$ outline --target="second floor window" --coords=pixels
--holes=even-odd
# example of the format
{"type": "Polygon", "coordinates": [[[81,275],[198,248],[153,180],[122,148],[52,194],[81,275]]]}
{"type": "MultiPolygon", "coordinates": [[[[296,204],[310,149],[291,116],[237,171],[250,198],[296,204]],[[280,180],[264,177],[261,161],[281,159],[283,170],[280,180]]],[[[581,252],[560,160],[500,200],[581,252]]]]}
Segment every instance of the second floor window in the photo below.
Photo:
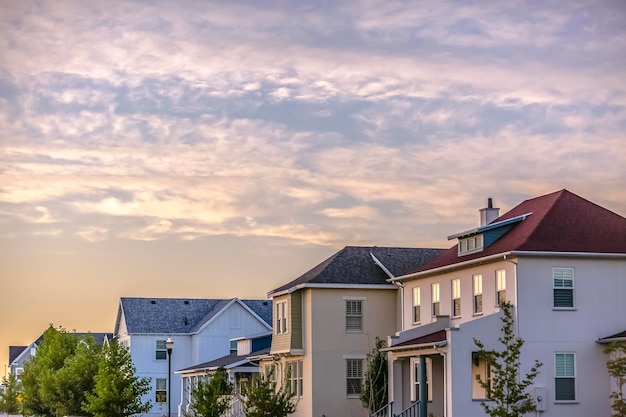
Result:
{"type": "Polygon", "coordinates": [[[417,288],[413,288],[413,323],[420,323],[421,321],[421,291],[420,287],[415,287],[417,288]]]}
{"type": "Polygon", "coordinates": [[[346,300],[346,331],[362,331],[362,300],[346,300]]]}
{"type": "Polygon", "coordinates": [[[482,275],[473,275],[473,314],[481,314],[483,311],[483,304],[482,295],[483,291],[482,286],[482,275]]]}
{"type": "Polygon", "coordinates": [[[574,268],[565,268],[559,267],[557,268],[553,268],[553,292],[554,308],[574,308],[574,268]]]}
{"type": "Polygon", "coordinates": [[[496,270],[496,287],[497,305],[501,305],[502,303],[506,301],[506,270],[496,270]]]}
{"type": "Polygon", "coordinates": [[[156,343],[155,359],[158,360],[163,360],[167,359],[167,355],[166,342],[165,340],[157,340],[156,343]]]}
{"type": "Polygon", "coordinates": [[[277,302],[275,307],[276,311],[276,320],[275,318],[276,324],[276,334],[280,334],[287,333],[287,300],[282,302],[277,302]]]}
{"type": "Polygon", "coordinates": [[[461,317],[461,292],[460,279],[453,279],[452,282],[452,307],[453,317],[461,317]]]}
{"type": "Polygon", "coordinates": [[[436,284],[432,284],[431,288],[432,300],[432,316],[434,317],[440,314],[440,284],[438,283],[434,283],[436,284]]]}

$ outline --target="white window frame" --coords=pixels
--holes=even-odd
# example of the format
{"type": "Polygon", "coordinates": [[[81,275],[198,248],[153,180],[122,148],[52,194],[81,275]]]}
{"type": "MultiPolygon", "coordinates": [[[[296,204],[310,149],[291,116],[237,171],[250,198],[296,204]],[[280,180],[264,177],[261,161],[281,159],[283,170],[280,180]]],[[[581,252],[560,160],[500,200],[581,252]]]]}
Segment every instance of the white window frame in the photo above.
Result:
{"type": "Polygon", "coordinates": [[[554,360],[555,398],[555,403],[568,403],[577,402],[578,395],[577,394],[576,360],[576,356],[575,352],[555,352],[554,356],[554,360]],[[557,379],[573,379],[574,383],[574,399],[556,399],[556,383],[557,379]],[[557,358],[558,355],[569,356],[573,357],[573,362],[572,371],[571,375],[558,375],[557,358]]]}
{"type": "Polygon", "coordinates": [[[350,333],[359,332],[357,333],[363,332],[363,299],[344,299],[345,305],[345,328],[346,332],[350,333]]]}
{"type": "Polygon", "coordinates": [[[483,290],[483,278],[482,274],[476,274],[472,276],[473,292],[473,315],[479,315],[483,314],[484,309],[483,290]]]}
{"type": "Polygon", "coordinates": [[[287,314],[288,308],[288,300],[283,300],[285,301],[276,302],[276,317],[275,321],[276,323],[275,334],[284,334],[288,333],[287,320],[288,312],[287,314]]]}
{"type": "Polygon", "coordinates": [[[441,314],[440,303],[440,284],[438,283],[435,283],[431,284],[431,313],[432,317],[436,317],[436,316],[441,314]]]}
{"type": "Polygon", "coordinates": [[[451,312],[453,318],[457,318],[461,317],[461,279],[454,279],[451,281],[452,293],[451,312]],[[458,307],[458,312],[457,310],[458,307]]]}
{"type": "Polygon", "coordinates": [[[356,398],[360,397],[361,393],[361,387],[363,383],[363,372],[364,360],[361,358],[345,358],[346,364],[346,398],[356,398]],[[357,387],[358,392],[350,392],[350,387],[352,386],[349,381],[354,381],[356,380],[360,381],[357,387]],[[356,369],[350,366],[355,364],[356,369]]]}
{"type": "Polygon", "coordinates": [[[460,238],[458,244],[458,255],[465,255],[474,253],[482,251],[484,248],[484,240],[482,234],[476,235],[464,238],[460,238]]]}
{"type": "Polygon", "coordinates": [[[574,310],[576,305],[575,300],[575,278],[574,274],[575,272],[573,267],[553,267],[552,270],[553,294],[553,309],[558,310],[574,310]],[[570,306],[555,306],[555,295],[557,290],[567,290],[571,291],[572,305],[570,306]],[[569,278],[564,275],[567,270],[570,276],[569,278]],[[565,281],[570,281],[571,286],[567,286],[565,281]],[[560,279],[561,283],[557,283],[560,279]],[[559,278],[559,274],[561,275],[559,278]]]}
{"type": "Polygon", "coordinates": [[[414,287],[412,293],[413,300],[412,315],[413,324],[417,324],[421,323],[421,287],[414,287]]]}
{"type": "Polygon", "coordinates": [[[168,359],[167,358],[167,353],[166,340],[156,340],[155,355],[155,360],[159,361],[168,359]],[[163,357],[159,357],[161,353],[163,357]]]}
{"type": "Polygon", "coordinates": [[[499,306],[504,301],[506,301],[506,269],[495,270],[496,278],[496,305],[499,306]]]}
{"type": "Polygon", "coordinates": [[[303,360],[297,360],[293,361],[286,362],[286,373],[285,378],[287,381],[288,387],[291,391],[296,397],[303,397],[303,360]]]}
{"type": "Polygon", "coordinates": [[[156,378],[155,381],[155,403],[167,403],[167,378],[156,378]]]}
{"type": "MultiPolygon", "coordinates": [[[[417,401],[419,390],[419,374],[420,358],[412,357],[410,360],[410,367],[411,389],[410,396],[412,402],[417,401]]],[[[432,384],[429,382],[432,381],[432,362],[430,358],[426,358],[427,380],[428,401],[432,401],[432,384]]]]}

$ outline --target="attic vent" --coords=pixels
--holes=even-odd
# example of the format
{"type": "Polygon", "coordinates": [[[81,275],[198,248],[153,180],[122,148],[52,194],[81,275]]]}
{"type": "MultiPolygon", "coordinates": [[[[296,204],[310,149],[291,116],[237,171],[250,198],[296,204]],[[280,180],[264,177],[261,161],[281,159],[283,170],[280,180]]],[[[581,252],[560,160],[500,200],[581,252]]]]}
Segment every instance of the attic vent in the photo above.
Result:
{"type": "Polygon", "coordinates": [[[266,306],[268,305],[268,302],[267,301],[263,301],[263,305],[266,306]]]}
{"type": "Polygon", "coordinates": [[[150,304],[154,304],[152,305],[156,304],[156,300],[151,300],[150,302],[152,303],[150,304]]]}
{"type": "Polygon", "coordinates": [[[183,320],[184,325],[187,326],[188,324],[188,318],[185,316],[183,320]]]}
{"type": "Polygon", "coordinates": [[[189,301],[187,300],[185,300],[184,303],[185,305],[189,305],[189,301]]]}

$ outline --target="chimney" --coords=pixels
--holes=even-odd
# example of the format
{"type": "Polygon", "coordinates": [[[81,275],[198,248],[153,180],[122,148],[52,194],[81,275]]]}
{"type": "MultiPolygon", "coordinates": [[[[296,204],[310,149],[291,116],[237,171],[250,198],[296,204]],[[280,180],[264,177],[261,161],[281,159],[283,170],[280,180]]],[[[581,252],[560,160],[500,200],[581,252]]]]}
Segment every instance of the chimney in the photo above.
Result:
{"type": "Polygon", "coordinates": [[[489,197],[487,203],[487,207],[479,210],[480,214],[480,226],[484,226],[492,222],[499,217],[499,208],[493,208],[493,202],[491,197],[489,197]]]}

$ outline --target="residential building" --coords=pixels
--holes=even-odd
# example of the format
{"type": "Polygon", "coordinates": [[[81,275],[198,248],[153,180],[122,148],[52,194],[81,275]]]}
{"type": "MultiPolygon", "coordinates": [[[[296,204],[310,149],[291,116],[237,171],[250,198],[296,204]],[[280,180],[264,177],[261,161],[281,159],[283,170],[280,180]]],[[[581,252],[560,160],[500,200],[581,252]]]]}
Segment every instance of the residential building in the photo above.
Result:
{"type": "Polygon", "coordinates": [[[366,356],[372,349],[377,337],[384,338],[398,330],[402,321],[399,309],[400,287],[386,281],[391,277],[418,267],[438,254],[438,249],[348,246],[296,279],[269,292],[268,296],[273,300],[274,315],[272,344],[269,355],[261,360],[260,368],[274,376],[279,384],[286,383],[297,398],[297,411],[292,415],[301,417],[320,416],[364,416],[368,415],[359,398],[366,368],[366,356]]]}
{"type": "Polygon", "coordinates": [[[520,361],[520,374],[525,375],[537,359],[544,364],[529,390],[537,405],[537,416],[562,417],[610,416],[610,383],[602,343],[612,340],[624,340],[626,325],[626,305],[623,300],[626,289],[626,218],[564,190],[524,201],[503,215],[490,203],[481,212],[479,227],[449,236],[458,243],[409,274],[393,278],[389,281],[403,286],[404,330],[388,339],[390,401],[395,415],[419,401],[427,399],[428,413],[435,416],[458,417],[485,416],[481,401],[490,401],[476,380],[477,375],[488,381],[491,371],[476,352],[475,338],[485,344],[486,349],[500,349],[501,319],[500,304],[504,299],[513,305],[516,334],[524,340],[520,361]]]}
{"type": "Polygon", "coordinates": [[[115,335],[121,344],[129,348],[138,377],[150,378],[151,391],[142,398],[144,402],[150,400],[153,406],[150,412],[144,415],[148,416],[177,415],[184,400],[180,376],[175,375],[175,371],[216,359],[229,354],[231,347],[230,340],[245,335],[252,335],[271,331],[272,302],[267,300],[212,299],[152,298],[121,298],[115,328],[115,335]],[[170,356],[168,352],[168,341],[173,342],[170,356]]]}
{"type": "Polygon", "coordinates": [[[228,414],[229,417],[244,417],[244,413],[241,398],[246,392],[252,382],[259,374],[258,362],[251,359],[256,356],[268,354],[270,350],[272,331],[248,337],[240,337],[231,340],[231,354],[177,371],[182,380],[182,398],[179,410],[181,416],[190,411],[190,406],[193,402],[193,387],[200,381],[209,381],[212,376],[220,367],[224,368],[233,387],[233,393],[228,414]]]}
{"type": "MultiPolygon", "coordinates": [[[[33,342],[27,346],[9,346],[9,374],[16,375],[18,381],[21,381],[21,375],[23,372],[25,363],[32,357],[36,356],[36,351],[43,341],[43,334],[33,342]]],[[[80,339],[89,335],[93,336],[98,344],[102,345],[106,340],[110,340],[113,336],[112,333],[75,333],[80,339]]]]}

